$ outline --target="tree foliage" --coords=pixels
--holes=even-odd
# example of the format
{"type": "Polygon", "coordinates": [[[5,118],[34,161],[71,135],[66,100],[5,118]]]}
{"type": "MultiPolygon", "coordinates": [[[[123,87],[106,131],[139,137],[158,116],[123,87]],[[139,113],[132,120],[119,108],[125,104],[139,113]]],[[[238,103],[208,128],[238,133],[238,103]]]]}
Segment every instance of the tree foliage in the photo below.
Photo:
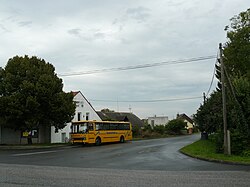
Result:
{"type": "Polygon", "coordinates": [[[64,127],[66,122],[70,122],[75,112],[75,105],[73,102],[73,94],[62,92],[63,84],[61,79],[56,76],[54,65],[47,63],[42,59],[33,56],[33,57],[24,56],[24,57],[16,56],[8,60],[6,67],[0,69],[0,123],[6,127],[18,130],[29,130],[43,126],[55,126],[58,130],[64,127]]]}
{"type": "MultiPolygon", "coordinates": [[[[250,8],[246,11],[241,13],[230,20],[231,24],[225,27],[228,41],[224,44],[223,55],[223,59],[225,66],[226,82],[226,100],[228,129],[231,131],[232,145],[232,153],[239,154],[244,150],[248,148],[250,141],[250,69],[250,8]]],[[[221,87],[220,78],[221,74],[220,63],[216,67],[216,76],[219,81],[218,88],[197,111],[195,116],[195,120],[201,130],[210,133],[217,132],[217,150],[221,150],[223,142],[222,119],[221,87]]]]}
{"type": "Polygon", "coordinates": [[[224,61],[229,74],[234,77],[242,76],[246,76],[250,81],[250,52],[249,54],[250,46],[250,9],[246,10],[248,11],[243,12],[238,15],[231,18],[231,25],[226,27],[227,35],[228,40],[225,45],[224,52],[225,57],[224,61]]]}
{"type": "Polygon", "coordinates": [[[103,109],[100,111],[106,113],[111,112],[116,112],[113,110],[111,110],[107,108],[103,109]]]}
{"type": "Polygon", "coordinates": [[[170,133],[175,134],[182,134],[181,131],[182,130],[186,127],[186,122],[185,124],[184,120],[180,119],[172,119],[174,120],[170,120],[166,126],[166,130],[170,133]]]}
{"type": "Polygon", "coordinates": [[[202,105],[200,107],[197,111],[198,112],[194,115],[194,119],[198,127],[201,132],[205,132],[209,133],[209,134],[217,131],[222,128],[222,107],[221,92],[216,92],[212,93],[209,99],[205,101],[206,102],[202,105]]]}

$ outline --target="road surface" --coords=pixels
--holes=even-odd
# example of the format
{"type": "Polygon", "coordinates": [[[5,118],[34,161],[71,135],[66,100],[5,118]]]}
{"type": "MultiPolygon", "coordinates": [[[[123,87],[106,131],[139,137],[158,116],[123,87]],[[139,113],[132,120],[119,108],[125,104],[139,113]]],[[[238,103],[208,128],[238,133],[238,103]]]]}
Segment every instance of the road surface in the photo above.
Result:
{"type": "Polygon", "coordinates": [[[108,144],[100,146],[71,146],[52,149],[18,150],[0,150],[0,186],[250,186],[250,166],[230,165],[226,164],[214,163],[191,158],[178,152],[180,148],[200,138],[198,134],[190,136],[186,136],[171,138],[148,140],[128,142],[124,144],[108,144]]]}

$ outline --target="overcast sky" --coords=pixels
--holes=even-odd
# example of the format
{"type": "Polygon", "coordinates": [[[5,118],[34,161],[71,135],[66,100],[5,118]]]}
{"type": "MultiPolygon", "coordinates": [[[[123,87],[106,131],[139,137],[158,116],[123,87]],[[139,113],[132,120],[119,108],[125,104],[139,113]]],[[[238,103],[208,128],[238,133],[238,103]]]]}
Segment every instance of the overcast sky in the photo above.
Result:
{"type": "MultiPolygon", "coordinates": [[[[30,56],[37,56],[54,65],[57,73],[64,83],[64,91],[81,91],[97,111],[106,108],[125,113],[131,111],[141,118],[146,118],[154,115],[161,116],[165,115],[172,119],[179,113],[194,114],[202,101],[202,93],[208,91],[214,69],[215,59],[176,64],[167,64],[175,59],[180,63],[184,59],[211,56],[217,56],[219,42],[226,42],[226,34],[223,28],[230,23],[230,18],[249,8],[249,0],[125,0],[6,0],[0,0],[0,67],[5,67],[8,59],[16,55],[22,56],[26,54],[30,56]],[[95,73],[76,76],[62,76],[68,73],[84,73],[89,71],[159,63],[167,62],[163,65],[130,70],[95,73]],[[200,97],[195,99],[186,99],[184,98],[200,97]],[[150,102],[156,100],[164,100],[156,102],[150,102]]],[[[216,79],[211,89],[216,87],[216,79]]]]}

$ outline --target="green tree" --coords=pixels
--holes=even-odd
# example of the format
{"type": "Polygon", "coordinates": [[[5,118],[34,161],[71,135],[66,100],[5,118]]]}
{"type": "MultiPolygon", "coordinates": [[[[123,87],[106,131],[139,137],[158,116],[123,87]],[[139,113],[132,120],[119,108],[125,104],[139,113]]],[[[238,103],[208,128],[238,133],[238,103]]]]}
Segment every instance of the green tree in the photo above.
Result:
{"type": "Polygon", "coordinates": [[[250,8],[244,12],[242,12],[238,15],[231,18],[231,24],[226,27],[228,41],[226,43],[224,49],[224,60],[229,81],[232,85],[232,91],[234,95],[234,109],[230,111],[231,113],[231,120],[230,129],[234,134],[238,135],[242,136],[238,142],[242,145],[242,150],[244,150],[250,142],[250,86],[250,8]],[[243,145],[242,142],[247,142],[243,145]]]}
{"type": "MultiPolygon", "coordinates": [[[[231,132],[232,153],[239,154],[249,146],[250,140],[250,64],[250,8],[246,11],[241,13],[230,20],[231,24],[226,27],[228,41],[224,44],[223,55],[223,60],[225,65],[226,83],[227,116],[228,128],[231,132]]],[[[216,67],[216,77],[218,78],[219,82],[217,89],[197,111],[195,116],[195,120],[201,131],[207,131],[208,133],[217,132],[217,150],[222,150],[223,144],[222,118],[221,101],[221,85],[220,80],[221,72],[220,63],[216,67]]]]}
{"type": "Polygon", "coordinates": [[[246,10],[248,11],[242,12],[238,15],[230,19],[231,23],[229,26],[227,26],[225,30],[227,31],[227,37],[228,41],[225,43],[224,52],[223,52],[225,57],[224,60],[228,72],[231,76],[235,77],[242,76],[246,76],[250,81],[250,9],[246,10]]]}
{"type": "Polygon", "coordinates": [[[103,109],[100,111],[106,113],[111,112],[116,112],[113,110],[111,110],[107,108],[103,109]]]}
{"type": "Polygon", "coordinates": [[[194,116],[194,120],[198,127],[198,128],[201,132],[205,132],[209,134],[216,132],[222,129],[223,125],[222,124],[222,105],[221,92],[216,91],[211,94],[210,98],[207,99],[203,105],[201,105],[197,112],[194,116]]]}
{"type": "Polygon", "coordinates": [[[182,130],[186,127],[186,122],[185,124],[184,120],[180,119],[172,119],[174,120],[170,120],[166,126],[166,129],[169,134],[182,134],[181,131],[182,130]]]}
{"type": "Polygon", "coordinates": [[[57,129],[62,129],[66,123],[72,120],[75,110],[75,104],[73,101],[73,95],[70,93],[66,93],[62,91],[63,87],[62,79],[58,78],[55,72],[55,67],[51,64],[47,63],[42,59],[33,56],[33,57],[24,56],[24,57],[15,56],[9,60],[5,68],[6,69],[0,68],[0,122],[3,126],[17,130],[30,130],[36,128],[53,126],[57,129]]]}

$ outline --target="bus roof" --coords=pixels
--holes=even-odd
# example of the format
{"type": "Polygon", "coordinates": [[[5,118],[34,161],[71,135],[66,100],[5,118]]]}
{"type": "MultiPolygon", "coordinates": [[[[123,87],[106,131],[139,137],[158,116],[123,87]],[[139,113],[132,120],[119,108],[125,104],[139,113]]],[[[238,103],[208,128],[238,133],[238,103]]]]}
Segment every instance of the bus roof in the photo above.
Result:
{"type": "Polygon", "coordinates": [[[131,122],[117,121],[103,121],[89,120],[82,120],[80,121],[72,122],[72,124],[76,124],[87,123],[122,123],[120,124],[125,123],[129,123],[131,122]]]}

